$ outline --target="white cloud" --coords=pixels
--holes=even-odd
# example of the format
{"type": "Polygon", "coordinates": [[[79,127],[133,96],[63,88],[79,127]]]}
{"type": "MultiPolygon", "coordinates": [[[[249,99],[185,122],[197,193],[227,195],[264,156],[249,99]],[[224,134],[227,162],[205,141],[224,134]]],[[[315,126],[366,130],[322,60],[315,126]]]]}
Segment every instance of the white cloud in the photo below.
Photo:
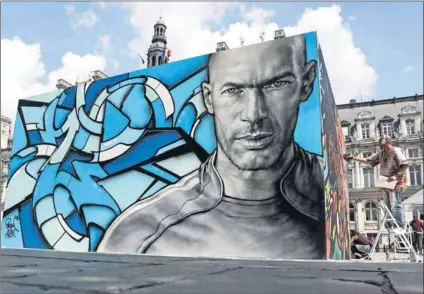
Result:
{"type": "Polygon", "coordinates": [[[97,38],[97,43],[96,45],[97,49],[102,50],[107,50],[109,48],[111,41],[111,36],[109,35],[102,35],[97,38]]]}
{"type": "Polygon", "coordinates": [[[244,12],[243,18],[248,21],[251,22],[258,23],[262,23],[268,21],[275,13],[275,11],[271,10],[267,10],[259,7],[255,7],[255,6],[251,8],[246,11],[246,9],[244,5],[241,8],[242,13],[244,12]]]}
{"type": "Polygon", "coordinates": [[[66,52],[61,60],[63,66],[49,73],[48,77],[49,85],[55,85],[58,79],[64,79],[69,82],[73,83],[87,81],[90,77],[90,72],[94,70],[99,70],[103,71],[106,66],[106,60],[103,56],[88,54],[82,56],[75,54],[71,52],[66,52]]]}
{"type": "Polygon", "coordinates": [[[45,69],[44,64],[41,60],[41,51],[40,44],[36,44],[28,45],[18,38],[11,39],[1,39],[1,114],[14,119],[16,112],[18,99],[32,95],[34,93],[42,93],[47,88],[40,81],[45,73],[45,69]]]}
{"type": "Polygon", "coordinates": [[[119,68],[120,64],[120,62],[115,59],[112,59],[111,61],[113,68],[115,71],[119,68]]]}
{"type": "Polygon", "coordinates": [[[80,28],[91,28],[99,21],[99,17],[98,16],[94,11],[93,9],[89,9],[83,12],[78,12],[76,11],[76,7],[73,5],[69,5],[65,6],[66,11],[70,19],[71,25],[74,30],[76,30],[80,28]]]}
{"type": "Polygon", "coordinates": [[[102,56],[89,54],[81,56],[70,52],[65,53],[61,60],[63,65],[47,75],[42,57],[42,53],[40,44],[27,44],[17,37],[12,39],[1,39],[1,114],[9,117],[15,120],[18,100],[50,91],[54,91],[57,80],[60,78],[64,79],[71,83],[87,80],[91,71],[96,69],[103,70],[106,66],[106,61],[102,56]]]}
{"type": "Polygon", "coordinates": [[[352,15],[348,17],[348,20],[351,21],[355,21],[357,18],[358,17],[352,15]]]}
{"type": "Polygon", "coordinates": [[[65,9],[68,14],[69,15],[75,13],[76,9],[75,5],[67,5],[66,4],[65,9]]]}
{"type": "Polygon", "coordinates": [[[402,72],[404,73],[408,73],[414,71],[415,69],[415,67],[413,66],[405,66],[407,67],[403,68],[402,72]]]}
{"type": "MultiPolygon", "coordinates": [[[[115,38],[113,43],[112,41],[112,37],[109,35],[102,35],[98,36],[97,41],[95,47],[95,52],[96,54],[104,57],[108,60],[109,60],[109,65],[112,67],[108,67],[108,72],[116,73],[118,68],[120,67],[120,63],[116,58],[117,54],[118,55],[116,46],[114,46],[114,42],[115,44],[116,42],[115,38]]],[[[127,53],[126,51],[124,54],[127,53]]]]}
{"type": "Polygon", "coordinates": [[[333,5],[314,9],[305,9],[304,13],[295,26],[284,27],[287,36],[312,31],[317,31],[318,37],[322,50],[336,103],[347,103],[351,99],[362,95],[369,99],[373,94],[374,86],[378,78],[378,74],[367,62],[365,54],[355,45],[351,30],[345,25],[341,16],[341,9],[339,5],[333,5]]]}
{"type": "MultiPolygon", "coordinates": [[[[139,54],[145,57],[153,32],[153,25],[161,14],[167,26],[168,47],[172,50],[171,62],[177,60],[214,52],[217,42],[224,41],[232,48],[240,47],[240,35],[245,41],[244,45],[258,43],[261,32],[265,32],[265,40],[271,40],[274,36],[274,31],[280,27],[269,19],[276,13],[272,11],[256,7],[246,8],[245,4],[233,3],[183,3],[179,2],[171,3],[125,3],[131,12],[130,22],[138,31],[138,36],[129,43],[131,54],[135,57],[139,54]],[[230,9],[235,7],[242,21],[233,23],[217,31],[211,29],[209,23],[213,21],[218,24],[230,9]]],[[[317,31],[335,97],[337,103],[344,103],[357,96],[362,95],[366,97],[373,94],[373,88],[378,78],[376,71],[369,65],[363,52],[355,45],[351,31],[340,15],[342,9],[337,5],[313,9],[306,9],[296,24],[284,28],[287,36],[313,31],[317,31]]]]}

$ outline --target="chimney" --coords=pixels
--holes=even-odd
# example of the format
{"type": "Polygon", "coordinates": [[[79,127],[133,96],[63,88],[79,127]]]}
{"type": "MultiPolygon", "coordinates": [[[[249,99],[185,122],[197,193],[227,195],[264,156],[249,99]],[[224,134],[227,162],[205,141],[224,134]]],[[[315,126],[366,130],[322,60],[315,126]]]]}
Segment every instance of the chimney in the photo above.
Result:
{"type": "Polygon", "coordinates": [[[63,79],[59,79],[57,82],[56,87],[59,89],[64,89],[62,90],[72,87],[72,84],[71,84],[63,79]]]}
{"type": "Polygon", "coordinates": [[[95,81],[109,77],[101,71],[100,70],[96,70],[91,72],[91,78],[95,81]]]}
{"type": "Polygon", "coordinates": [[[227,42],[218,42],[217,45],[216,51],[219,52],[217,51],[222,51],[229,50],[229,48],[226,43],[227,42]]]}
{"type": "Polygon", "coordinates": [[[282,29],[277,30],[275,32],[274,39],[284,38],[286,36],[284,30],[282,29]]]}

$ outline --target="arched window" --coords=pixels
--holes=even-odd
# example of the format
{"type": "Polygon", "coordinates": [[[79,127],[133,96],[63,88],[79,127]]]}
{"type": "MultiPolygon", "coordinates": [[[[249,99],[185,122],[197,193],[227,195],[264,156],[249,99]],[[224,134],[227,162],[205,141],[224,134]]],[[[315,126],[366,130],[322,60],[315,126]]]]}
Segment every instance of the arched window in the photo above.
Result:
{"type": "Polygon", "coordinates": [[[373,202],[367,202],[365,206],[366,217],[366,221],[377,221],[378,219],[378,212],[377,205],[373,202]]]}
{"type": "Polygon", "coordinates": [[[152,59],[152,66],[155,66],[156,64],[156,56],[153,56],[152,59]]]}
{"type": "Polygon", "coordinates": [[[351,203],[349,203],[349,218],[351,222],[355,222],[355,206],[351,203]]]}

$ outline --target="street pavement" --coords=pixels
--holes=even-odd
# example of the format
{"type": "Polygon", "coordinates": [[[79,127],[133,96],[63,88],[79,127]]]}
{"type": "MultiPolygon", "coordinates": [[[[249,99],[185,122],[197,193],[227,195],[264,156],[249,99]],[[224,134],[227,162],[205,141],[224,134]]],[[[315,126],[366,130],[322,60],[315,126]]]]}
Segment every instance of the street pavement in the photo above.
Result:
{"type": "MultiPolygon", "coordinates": [[[[406,253],[396,253],[396,256],[392,251],[390,254],[390,258],[389,262],[410,262],[410,254],[406,253]]],[[[381,262],[385,262],[386,260],[386,254],[384,253],[379,253],[374,253],[372,257],[373,261],[381,262]]],[[[424,256],[416,254],[416,261],[419,262],[423,262],[423,257],[424,256]]]]}
{"type": "Polygon", "coordinates": [[[125,293],[242,293],[323,293],[327,294],[336,293],[367,293],[423,293],[423,263],[405,263],[336,261],[248,260],[241,260],[169,257],[92,253],[78,253],[21,249],[2,249],[0,263],[1,293],[125,293]]]}

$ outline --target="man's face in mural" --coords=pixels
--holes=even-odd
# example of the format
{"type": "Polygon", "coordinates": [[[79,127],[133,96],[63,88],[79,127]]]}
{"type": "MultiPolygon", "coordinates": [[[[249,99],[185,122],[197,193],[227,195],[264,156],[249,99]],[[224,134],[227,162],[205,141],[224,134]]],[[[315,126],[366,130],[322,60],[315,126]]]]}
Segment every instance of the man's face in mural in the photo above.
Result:
{"type": "Polygon", "coordinates": [[[221,52],[214,54],[209,61],[209,82],[202,85],[205,104],[209,112],[214,115],[216,135],[218,143],[225,154],[232,163],[242,170],[255,170],[268,169],[278,162],[287,147],[293,140],[293,136],[297,120],[300,102],[307,100],[312,90],[316,69],[316,61],[306,62],[304,37],[300,36],[287,39],[264,43],[259,46],[248,46],[241,49],[221,52]]]}

